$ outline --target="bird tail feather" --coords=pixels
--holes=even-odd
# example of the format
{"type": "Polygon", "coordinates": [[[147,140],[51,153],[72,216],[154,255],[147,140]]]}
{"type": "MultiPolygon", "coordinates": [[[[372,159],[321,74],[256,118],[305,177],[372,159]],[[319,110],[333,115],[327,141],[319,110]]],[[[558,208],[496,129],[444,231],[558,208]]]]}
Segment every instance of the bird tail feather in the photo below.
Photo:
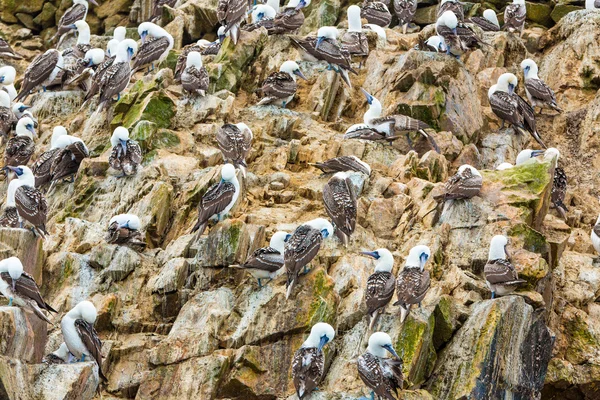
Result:
{"type": "Polygon", "coordinates": [[[401,315],[400,322],[403,323],[406,319],[410,312],[411,305],[409,304],[405,304],[406,308],[403,306],[400,307],[401,315]]]}

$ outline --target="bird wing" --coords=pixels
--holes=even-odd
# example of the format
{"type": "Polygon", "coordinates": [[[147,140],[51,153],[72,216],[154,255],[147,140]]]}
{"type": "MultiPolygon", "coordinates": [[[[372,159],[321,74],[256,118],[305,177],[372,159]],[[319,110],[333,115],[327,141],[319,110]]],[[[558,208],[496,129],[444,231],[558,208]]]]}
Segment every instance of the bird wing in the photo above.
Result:
{"type": "Polygon", "coordinates": [[[518,104],[518,109],[519,113],[523,116],[524,123],[524,127],[531,135],[543,148],[548,148],[543,142],[537,131],[536,124],[535,112],[533,108],[527,101],[517,94],[512,95],[515,96],[518,104]]]}
{"type": "MultiPolygon", "coordinates": [[[[15,281],[15,289],[18,294],[23,297],[33,300],[41,309],[45,309],[56,313],[56,311],[44,301],[40,293],[39,288],[32,276],[25,272],[23,272],[20,278],[15,281]]],[[[9,285],[12,285],[13,281],[8,273],[2,273],[1,276],[4,281],[9,285]]]]}
{"type": "Polygon", "coordinates": [[[464,21],[464,9],[463,4],[459,1],[455,2],[451,1],[447,1],[438,7],[437,17],[439,18],[446,11],[452,11],[460,22],[464,21]]]}
{"type": "Polygon", "coordinates": [[[269,34],[282,34],[291,32],[296,30],[302,26],[304,22],[305,17],[302,10],[297,10],[294,8],[287,8],[282,12],[276,15],[272,22],[272,26],[267,28],[269,34]]]}
{"type": "Polygon", "coordinates": [[[181,77],[182,84],[184,88],[189,91],[203,90],[207,90],[209,85],[209,77],[206,69],[203,66],[199,69],[194,66],[185,69],[181,77]]]}
{"type": "Polygon", "coordinates": [[[392,298],[395,290],[395,277],[390,272],[380,271],[381,272],[376,272],[368,277],[365,295],[365,299],[367,306],[368,314],[371,314],[375,311],[387,305],[392,298]]]}
{"type": "Polygon", "coordinates": [[[135,141],[131,139],[130,138],[127,142],[127,154],[132,163],[138,164],[142,162],[142,151],[140,145],[135,141]]]}
{"type": "Polygon", "coordinates": [[[496,32],[500,30],[500,28],[496,25],[485,18],[479,17],[472,17],[469,21],[480,27],[483,31],[492,32],[496,32]]]}
{"type": "Polygon", "coordinates": [[[366,18],[368,22],[382,27],[387,27],[391,22],[392,16],[385,4],[379,1],[364,2],[361,11],[361,17],[366,18]]]}
{"type": "Polygon", "coordinates": [[[392,115],[373,119],[370,123],[373,126],[377,126],[381,124],[392,123],[394,131],[402,132],[411,131],[417,131],[429,128],[429,125],[422,121],[401,114],[392,115]]]}
{"type": "Polygon", "coordinates": [[[94,327],[83,319],[77,319],[74,324],[78,334],[82,342],[83,342],[89,353],[94,359],[97,362],[100,376],[104,379],[106,379],[103,374],[102,369],[102,343],[94,327]]]}
{"type": "Polygon", "coordinates": [[[310,393],[317,387],[322,377],[324,370],[325,362],[323,353],[319,352],[317,348],[299,348],[296,352],[292,361],[292,374],[294,385],[299,396],[301,398],[310,393]]]}
{"type": "Polygon", "coordinates": [[[256,249],[253,253],[246,261],[243,265],[244,268],[253,268],[262,270],[270,272],[275,272],[279,270],[283,265],[283,255],[277,250],[270,247],[256,249]]]}
{"type": "Polygon", "coordinates": [[[43,194],[36,188],[28,186],[20,186],[15,193],[15,202],[19,215],[31,223],[35,226],[44,225],[46,221],[46,217],[48,208],[47,202],[43,194]]]}
{"type": "Polygon", "coordinates": [[[564,206],[564,201],[567,189],[568,179],[564,169],[560,167],[556,167],[554,171],[554,176],[553,185],[551,193],[551,199],[555,207],[564,208],[565,212],[567,209],[565,205],[564,206]]]}
{"type": "Polygon", "coordinates": [[[4,212],[0,217],[0,226],[16,228],[19,227],[19,218],[18,213],[16,207],[8,207],[8,206],[4,208],[4,212]]]}
{"type": "Polygon", "coordinates": [[[139,69],[146,65],[150,64],[160,59],[163,54],[169,47],[170,43],[167,37],[160,37],[162,38],[151,39],[146,41],[140,48],[134,60],[133,64],[132,69],[135,70],[139,69]]]}
{"type": "Polygon", "coordinates": [[[337,172],[354,171],[363,173],[370,176],[369,170],[367,168],[352,157],[346,156],[339,157],[327,160],[321,163],[315,163],[314,166],[322,170],[324,173],[337,172]]]}
{"type": "Polygon", "coordinates": [[[546,103],[556,104],[556,98],[554,93],[551,88],[546,85],[542,80],[538,79],[525,79],[525,85],[526,89],[533,99],[540,100],[546,103]]]}
{"type": "Polygon", "coordinates": [[[411,22],[415,15],[417,7],[417,0],[394,0],[393,5],[394,3],[394,10],[397,17],[400,25],[403,25],[411,22]]]}
{"type": "Polygon", "coordinates": [[[69,25],[71,25],[80,20],[84,20],[86,16],[87,11],[86,7],[82,4],[75,4],[66,11],[60,19],[58,24],[59,28],[59,34],[64,33],[64,29],[69,25]]]}
{"type": "Polygon", "coordinates": [[[7,142],[4,156],[6,165],[15,166],[27,164],[29,160],[35,149],[34,143],[32,139],[26,136],[17,136],[12,138],[7,142]]]}
{"type": "Polygon", "coordinates": [[[369,51],[368,40],[366,34],[363,32],[346,31],[344,34],[341,41],[342,45],[350,54],[360,56],[364,56],[368,55],[369,51]]]}
{"type": "Polygon", "coordinates": [[[289,277],[296,276],[300,269],[309,263],[318,253],[323,239],[321,233],[307,225],[302,225],[297,228],[285,244],[284,251],[284,258],[289,277]]]}
{"type": "Polygon", "coordinates": [[[248,6],[248,0],[219,0],[217,11],[217,17],[222,25],[226,25],[226,31],[229,31],[233,25],[239,22],[243,19],[246,14],[248,6]]]}
{"type": "Polygon", "coordinates": [[[525,5],[517,4],[512,3],[508,5],[505,10],[504,19],[504,30],[511,29],[522,29],[525,21],[526,15],[526,9],[525,5]]]}
{"type": "Polygon", "coordinates": [[[379,132],[372,128],[366,125],[359,125],[355,129],[346,131],[344,135],[344,139],[357,139],[377,141],[378,140],[383,140],[386,138],[384,133],[379,132]]]}
{"type": "Polygon", "coordinates": [[[518,280],[518,276],[516,271],[513,265],[508,260],[502,259],[497,259],[495,260],[489,260],[486,264],[484,268],[485,279],[492,284],[499,284],[508,282],[512,282],[518,280]]]}
{"type": "Polygon", "coordinates": [[[505,92],[500,91],[496,91],[493,95],[489,97],[489,102],[493,112],[502,119],[512,124],[521,127],[525,126],[524,125],[523,115],[519,111],[519,105],[517,99],[505,92]]]}
{"type": "Polygon", "coordinates": [[[332,220],[336,228],[340,230],[347,235],[351,235],[354,232],[356,221],[357,212],[356,197],[353,191],[351,182],[348,178],[344,179],[339,179],[334,176],[323,188],[323,199],[327,213],[332,220]]]}
{"type": "Polygon", "coordinates": [[[212,216],[221,212],[226,208],[234,197],[235,189],[234,185],[229,182],[220,182],[210,187],[203,197],[199,205],[199,221],[208,221],[212,216]]]}
{"type": "Polygon", "coordinates": [[[262,90],[263,94],[267,97],[272,97],[280,99],[286,98],[296,93],[297,88],[297,84],[293,78],[288,73],[284,72],[276,72],[269,75],[265,80],[262,86],[262,90]]]}
{"type": "Polygon", "coordinates": [[[398,301],[394,304],[406,305],[419,303],[424,297],[430,285],[430,276],[428,271],[426,270],[421,271],[419,267],[410,267],[406,266],[396,280],[396,290],[398,301]]]}
{"type": "Polygon", "coordinates": [[[118,94],[127,87],[131,76],[131,69],[128,62],[121,62],[112,65],[104,74],[100,85],[100,103],[110,100],[114,96],[118,94]]]}
{"type": "Polygon", "coordinates": [[[466,168],[465,170],[452,176],[446,183],[445,188],[446,192],[444,196],[445,200],[452,199],[470,198],[478,194],[482,186],[482,177],[473,174],[470,168],[466,168]]]}
{"type": "Polygon", "coordinates": [[[21,90],[30,90],[45,81],[50,75],[54,69],[58,61],[59,53],[55,52],[46,52],[36,57],[27,68],[24,74],[24,78],[21,90]]]}

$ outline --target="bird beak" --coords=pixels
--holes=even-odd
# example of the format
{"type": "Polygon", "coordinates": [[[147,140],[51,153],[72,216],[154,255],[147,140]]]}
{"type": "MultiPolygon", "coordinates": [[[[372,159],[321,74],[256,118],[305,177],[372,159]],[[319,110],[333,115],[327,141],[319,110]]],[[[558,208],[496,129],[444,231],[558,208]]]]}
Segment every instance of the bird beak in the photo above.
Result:
{"type": "Polygon", "coordinates": [[[544,154],[546,152],[543,150],[533,150],[531,154],[531,158],[533,158],[544,154]]]}
{"type": "Polygon", "coordinates": [[[123,150],[123,154],[126,155],[127,149],[127,141],[120,139],[119,140],[120,144],[123,150]]]}
{"type": "Polygon", "coordinates": [[[66,27],[66,28],[70,30],[78,29],[77,28],[75,24],[71,24],[66,27]]]}
{"type": "Polygon", "coordinates": [[[420,266],[421,270],[423,270],[426,263],[428,259],[428,256],[426,254],[422,254],[420,257],[420,266]]]}
{"type": "Polygon", "coordinates": [[[89,0],[93,5],[98,6],[98,3],[94,0],[89,0]]]}
{"type": "Polygon", "coordinates": [[[325,37],[319,37],[316,44],[315,49],[316,50],[318,49],[320,45],[325,39],[325,37]]]}
{"type": "Polygon", "coordinates": [[[374,259],[378,259],[379,257],[377,253],[375,252],[360,252],[360,254],[374,259]]]}
{"type": "Polygon", "coordinates": [[[145,42],[145,40],[147,36],[147,33],[146,32],[142,32],[140,36],[141,38],[142,46],[145,42]]]}
{"type": "Polygon", "coordinates": [[[302,72],[298,69],[294,71],[294,74],[301,78],[302,79],[306,81],[307,81],[307,79],[302,72]]]}
{"type": "Polygon", "coordinates": [[[5,79],[5,77],[3,76],[1,77],[0,78],[0,83],[3,83],[5,79]]]}
{"type": "Polygon", "coordinates": [[[457,33],[457,28],[453,28],[452,31],[456,36],[457,33]]]}
{"type": "Polygon", "coordinates": [[[91,58],[88,62],[87,67],[91,67],[93,65],[93,61],[91,58]]]}
{"type": "Polygon", "coordinates": [[[34,137],[38,137],[37,136],[36,132],[33,126],[30,126],[26,128],[31,132],[34,137]]]}
{"type": "Polygon", "coordinates": [[[218,35],[218,41],[221,43],[225,40],[226,36],[227,35],[218,35]]]}
{"type": "Polygon", "coordinates": [[[509,84],[508,87],[509,93],[511,96],[514,92],[515,86],[513,84],[509,84]]]}
{"type": "Polygon", "coordinates": [[[324,240],[325,239],[329,236],[329,233],[327,229],[322,229],[321,232],[321,234],[324,240]]]}
{"type": "Polygon", "coordinates": [[[134,52],[133,48],[129,47],[127,51],[128,51],[129,59],[130,62],[134,55],[134,52]]]}
{"type": "Polygon", "coordinates": [[[372,104],[372,102],[374,97],[367,92],[364,88],[361,88],[361,90],[364,95],[365,96],[368,103],[368,104],[372,104]]]}
{"type": "Polygon", "coordinates": [[[296,6],[295,10],[299,10],[304,7],[306,6],[306,4],[305,0],[300,0],[297,6],[296,6]]]}
{"type": "Polygon", "coordinates": [[[322,349],[329,340],[327,336],[322,336],[320,340],[320,342],[318,348],[319,352],[323,351],[322,350],[322,349]]]}
{"type": "Polygon", "coordinates": [[[383,346],[385,349],[398,359],[400,359],[400,358],[392,346],[388,344],[388,345],[383,346]]]}
{"type": "Polygon", "coordinates": [[[287,242],[292,236],[292,234],[287,234],[284,240],[284,242],[287,242]]]}

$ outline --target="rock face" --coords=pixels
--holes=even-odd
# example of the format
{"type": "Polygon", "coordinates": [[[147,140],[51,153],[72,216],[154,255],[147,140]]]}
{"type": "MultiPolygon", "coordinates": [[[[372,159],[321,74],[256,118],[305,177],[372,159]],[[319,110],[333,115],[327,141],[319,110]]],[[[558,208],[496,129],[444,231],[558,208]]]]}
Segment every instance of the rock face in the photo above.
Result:
{"type": "MultiPolygon", "coordinates": [[[[100,383],[96,364],[89,362],[55,366],[39,364],[43,356],[56,350],[63,340],[61,331],[2,301],[0,313],[0,399],[89,399],[101,397],[115,399],[295,399],[290,360],[316,322],[327,322],[336,328],[336,338],[325,348],[326,374],[312,400],[354,399],[370,394],[357,374],[356,359],[365,349],[369,334],[364,291],[375,262],[358,254],[384,247],[394,254],[393,274],[399,275],[411,247],[426,243],[433,253],[426,266],[432,284],[421,304],[400,324],[398,306],[387,305],[375,329],[387,332],[402,359],[405,382],[400,399],[600,399],[600,262],[588,235],[598,215],[600,149],[599,11],[567,11],[581,6],[578,2],[528,2],[528,23],[522,37],[504,32],[481,34],[487,46],[456,58],[414,49],[433,33],[437,2],[420,1],[415,24],[405,36],[393,22],[385,44],[369,32],[371,51],[348,88],[322,63],[297,61],[308,81],[298,81],[298,92],[286,109],[258,105],[261,83],[285,61],[302,59],[289,36],[268,36],[264,29],[242,34],[236,47],[226,38],[218,55],[203,58],[211,80],[206,97],[184,99],[183,88],[172,79],[179,47],[202,38],[214,41],[217,1],[189,0],[164,9],[158,22],[176,37],[176,47],[153,73],[136,73],[127,91],[105,112],[97,114],[95,99],[83,106],[83,92],[72,90],[34,93],[28,100],[40,121],[34,159],[49,147],[52,129],[60,124],[85,141],[90,151],[73,182],[60,182],[47,192],[49,236],[43,241],[24,229],[0,228],[0,258],[18,256],[39,285],[45,299],[60,312],[51,320],[57,322],[79,301],[91,300],[99,311],[95,326],[103,342],[105,382],[100,383]],[[311,165],[333,157],[355,155],[371,165],[371,175],[350,175],[357,197],[357,226],[346,248],[335,238],[327,238],[287,301],[284,269],[260,289],[251,274],[236,267],[280,230],[291,232],[307,220],[327,216],[322,201],[323,187],[329,178],[311,165]],[[538,131],[547,144],[560,150],[559,164],[569,177],[565,204],[570,209],[564,222],[550,204],[555,164],[541,158],[507,170],[494,170],[501,162],[512,162],[521,149],[538,146],[530,137],[501,128],[487,101],[488,88],[506,71],[519,76],[518,92],[525,97],[519,63],[525,58],[535,59],[564,112],[536,114],[538,131]],[[202,237],[193,232],[198,204],[211,185],[219,182],[223,158],[214,135],[224,123],[246,122],[254,134],[246,172],[238,171],[242,194],[224,221],[211,221],[202,237]],[[348,126],[362,122],[367,107],[360,86],[381,100],[384,115],[399,113],[427,122],[440,154],[419,134],[400,135],[392,144],[342,138],[348,126]],[[513,294],[492,301],[483,274],[492,236],[507,235],[512,263],[525,283],[513,294]],[[135,176],[121,177],[108,166],[112,130],[123,124],[143,150],[142,166],[135,176]],[[434,199],[461,164],[470,164],[482,172],[484,186],[477,197],[440,204],[434,199]],[[147,247],[143,252],[104,241],[110,217],[123,212],[139,215],[147,247]]],[[[20,77],[30,60],[42,50],[71,1],[0,2],[0,31],[27,59],[13,63],[20,77]]],[[[109,0],[91,8],[87,19],[94,33],[111,33],[114,27],[149,19],[153,4],[150,0],[109,0]]],[[[347,2],[315,0],[304,11],[307,21],[298,34],[314,33],[319,26],[345,22],[347,2]]],[[[506,1],[464,3],[467,16],[480,15],[483,8],[493,8],[501,17],[506,1]]],[[[106,43],[108,37],[92,35],[92,43],[106,43]]],[[[4,202],[7,184],[1,182],[0,202],[4,202]]],[[[127,35],[138,38],[134,28],[127,35]]]]}

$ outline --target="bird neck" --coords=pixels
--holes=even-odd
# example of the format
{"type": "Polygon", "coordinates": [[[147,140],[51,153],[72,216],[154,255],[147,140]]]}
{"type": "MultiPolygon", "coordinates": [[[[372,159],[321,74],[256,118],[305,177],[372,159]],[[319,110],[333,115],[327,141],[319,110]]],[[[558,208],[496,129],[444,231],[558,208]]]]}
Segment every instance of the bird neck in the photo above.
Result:
{"type": "Polygon", "coordinates": [[[24,181],[23,183],[20,179],[13,179],[9,184],[7,191],[7,200],[6,205],[9,207],[15,207],[15,197],[16,191],[19,187],[24,185],[24,181]]]}
{"type": "Polygon", "coordinates": [[[373,355],[380,358],[385,358],[386,354],[386,350],[381,347],[382,346],[377,346],[369,345],[367,349],[368,352],[373,355]]]}
{"type": "Polygon", "coordinates": [[[349,15],[348,18],[348,31],[351,32],[362,32],[362,24],[361,20],[360,15],[349,15]]]}
{"type": "Polygon", "coordinates": [[[502,259],[506,259],[506,254],[503,246],[491,246],[489,251],[489,255],[488,259],[491,260],[502,259]]]}
{"type": "Polygon", "coordinates": [[[78,32],[77,44],[89,44],[90,42],[90,33],[89,29],[83,29],[79,31],[78,32]]]}
{"type": "Polygon", "coordinates": [[[365,124],[369,125],[371,120],[375,119],[380,117],[382,112],[381,105],[376,103],[374,103],[369,106],[369,109],[365,112],[364,116],[364,120],[365,124]]]}

